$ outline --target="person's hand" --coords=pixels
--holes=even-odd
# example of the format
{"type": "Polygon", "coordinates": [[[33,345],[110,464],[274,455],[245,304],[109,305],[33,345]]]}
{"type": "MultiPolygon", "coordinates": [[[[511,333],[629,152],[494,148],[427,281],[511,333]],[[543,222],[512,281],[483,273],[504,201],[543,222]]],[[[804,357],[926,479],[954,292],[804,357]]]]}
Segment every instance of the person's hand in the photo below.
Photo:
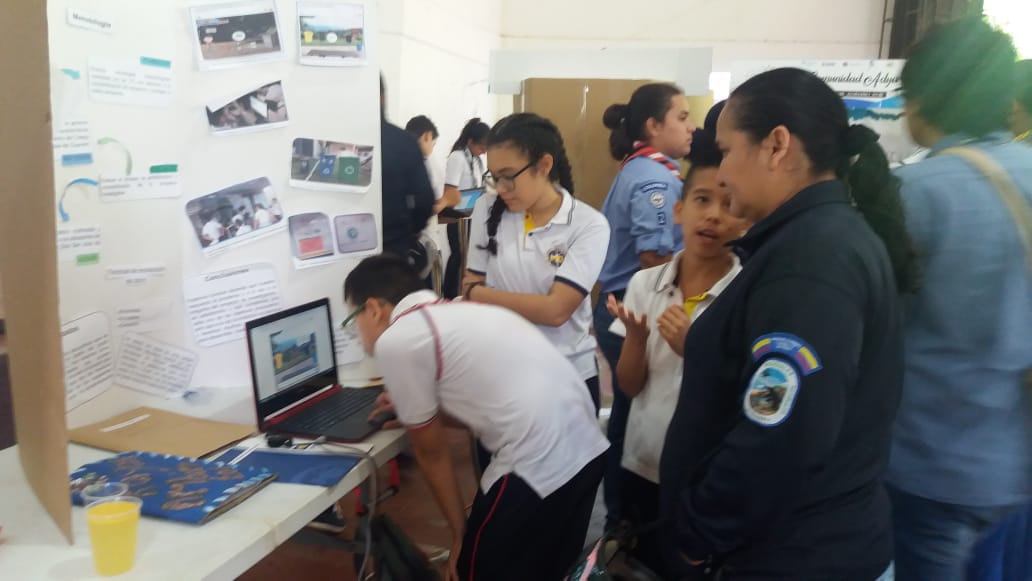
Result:
{"type": "Polygon", "coordinates": [[[644,314],[639,318],[632,312],[626,308],[622,302],[617,301],[613,294],[609,294],[607,301],[607,309],[611,315],[620,320],[624,324],[627,336],[634,336],[640,338],[644,338],[648,336],[649,330],[647,319],[644,314]]]}
{"type": "MultiPolygon", "coordinates": [[[[377,398],[374,404],[374,408],[371,413],[368,419],[371,421],[380,414],[391,413],[395,413],[395,408],[388,392],[382,392],[377,398]]],[[[382,429],[389,429],[401,427],[401,423],[395,419],[384,423],[382,429]]]]}
{"type": "Polygon", "coordinates": [[[685,312],[681,305],[672,305],[661,315],[657,321],[657,327],[661,335],[673,351],[679,356],[683,356],[685,339],[689,328],[691,324],[691,320],[685,312]]]}
{"type": "Polygon", "coordinates": [[[454,542],[451,549],[447,565],[446,577],[446,581],[461,581],[457,571],[459,557],[460,557],[462,546],[461,539],[457,542],[454,542]]]}

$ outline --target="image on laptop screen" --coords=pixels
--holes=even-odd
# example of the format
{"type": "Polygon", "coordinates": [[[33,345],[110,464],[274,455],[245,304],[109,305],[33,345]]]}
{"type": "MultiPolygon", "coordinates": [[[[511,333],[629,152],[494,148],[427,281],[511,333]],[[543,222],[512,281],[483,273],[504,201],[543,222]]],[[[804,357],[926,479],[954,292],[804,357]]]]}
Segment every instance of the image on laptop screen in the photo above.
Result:
{"type": "Polygon", "coordinates": [[[459,203],[455,205],[455,210],[467,212],[472,212],[476,202],[485,191],[481,188],[474,189],[460,190],[461,199],[459,203]]]}
{"type": "Polygon", "coordinates": [[[259,402],[264,401],[309,379],[334,369],[334,348],[328,306],[324,303],[316,303],[307,309],[277,318],[250,329],[250,345],[259,402]]]}

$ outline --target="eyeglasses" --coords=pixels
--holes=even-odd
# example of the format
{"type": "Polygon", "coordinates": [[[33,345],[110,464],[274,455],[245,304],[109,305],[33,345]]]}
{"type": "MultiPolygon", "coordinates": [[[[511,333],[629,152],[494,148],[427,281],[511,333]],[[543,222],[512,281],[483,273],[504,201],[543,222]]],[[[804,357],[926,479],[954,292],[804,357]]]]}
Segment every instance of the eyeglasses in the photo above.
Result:
{"type": "Polygon", "coordinates": [[[347,331],[349,332],[353,330],[352,324],[360,313],[364,311],[366,307],[364,304],[355,309],[352,313],[347,316],[341,324],[340,327],[342,331],[347,331]]]}
{"type": "Polygon", "coordinates": [[[511,176],[495,176],[489,171],[483,175],[483,183],[489,188],[493,189],[498,192],[509,192],[515,189],[515,180],[528,169],[534,165],[537,161],[532,161],[511,176]]]}

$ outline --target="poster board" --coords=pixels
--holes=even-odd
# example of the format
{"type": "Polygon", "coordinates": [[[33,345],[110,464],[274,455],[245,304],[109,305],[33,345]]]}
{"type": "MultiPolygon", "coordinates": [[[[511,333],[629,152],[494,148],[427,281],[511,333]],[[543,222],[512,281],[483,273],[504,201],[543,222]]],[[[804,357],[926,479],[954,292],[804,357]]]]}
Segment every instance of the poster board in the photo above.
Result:
{"type": "Polygon", "coordinates": [[[892,164],[899,164],[916,154],[921,149],[910,138],[903,116],[903,104],[901,74],[905,60],[845,60],[831,61],[809,60],[761,60],[739,61],[732,63],[731,80],[732,90],[754,75],[777,68],[786,67],[800,68],[814,73],[840,94],[847,106],[851,123],[859,123],[869,126],[881,136],[879,141],[892,164]]]}
{"type": "MultiPolygon", "coordinates": [[[[371,0],[88,0],[49,0],[48,5],[54,139],[53,169],[57,207],[49,221],[57,226],[61,321],[63,325],[69,423],[74,428],[142,405],[242,423],[253,422],[253,407],[236,406],[244,415],[224,416],[210,403],[251,399],[249,360],[242,328],[246,320],[322,297],[329,297],[335,323],[345,318],[341,284],[359,259],[381,249],[379,68],[377,64],[377,3],[371,0]],[[319,236],[312,235],[313,220],[320,224],[319,236]]],[[[337,342],[340,381],[361,381],[377,374],[355,340],[337,342]]]]}
{"type": "Polygon", "coordinates": [[[7,0],[0,5],[0,22],[19,24],[5,27],[5,45],[20,49],[0,51],[0,68],[18,80],[18,90],[0,91],[0,154],[0,249],[0,270],[3,274],[10,379],[19,458],[29,485],[65,539],[72,541],[70,502],[67,484],[67,452],[58,310],[58,285],[54,239],[51,156],[48,92],[49,88],[45,4],[31,0],[7,0]]]}

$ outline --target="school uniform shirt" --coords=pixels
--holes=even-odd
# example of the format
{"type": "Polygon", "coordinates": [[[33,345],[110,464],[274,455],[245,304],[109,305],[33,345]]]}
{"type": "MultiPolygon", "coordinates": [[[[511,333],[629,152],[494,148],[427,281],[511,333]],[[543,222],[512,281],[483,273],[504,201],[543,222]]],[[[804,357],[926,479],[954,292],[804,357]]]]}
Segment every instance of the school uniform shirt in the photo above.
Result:
{"type": "MultiPolygon", "coordinates": [[[[424,158],[424,163],[430,183],[432,188],[435,202],[443,196],[444,182],[443,175],[437,170],[436,165],[431,157],[424,158]]],[[[427,226],[424,232],[433,239],[440,245],[442,236],[438,230],[439,224],[438,216],[433,214],[428,219],[427,226]]]]}
{"type": "Polygon", "coordinates": [[[595,357],[596,341],[590,330],[592,319],[590,292],[596,282],[603,263],[610,234],[609,225],[601,214],[590,206],[576,199],[566,190],[556,185],[562,196],[561,206],[549,223],[540,226],[529,224],[524,213],[504,211],[496,235],[498,253],[494,257],[485,249],[488,239],[486,222],[492,205],[498,194],[482,195],[476,203],[471,218],[471,231],[467,256],[467,270],[485,276],[487,286],[508,292],[547,295],[555,282],[567,284],[582,294],[583,299],[569,319],[560,326],[537,326],[574,365],[583,379],[589,379],[599,374],[595,357]]]}
{"type": "Polygon", "coordinates": [[[646,252],[654,252],[660,255],[669,255],[684,248],[682,229],[673,222],[673,206],[680,199],[683,182],[662,163],[647,157],[637,157],[627,162],[618,173],[602,206],[602,212],[610,224],[612,231],[605,263],[599,279],[603,293],[624,292],[633,274],[640,269],[639,254],[646,252]]]}
{"type": "Polygon", "coordinates": [[[426,424],[443,412],[469,427],[487,450],[494,454],[479,483],[485,495],[502,476],[513,472],[543,498],[554,492],[609,447],[596,421],[593,403],[575,369],[533,325],[505,308],[466,301],[440,302],[432,291],[418,291],[407,296],[394,307],[391,324],[376,342],[374,355],[401,422],[411,429],[426,424]]]}
{"type": "Polygon", "coordinates": [[[480,187],[482,177],[485,172],[483,161],[480,156],[473,156],[469,149],[465,148],[450,153],[447,159],[444,181],[445,184],[463,190],[480,187]]]}
{"type": "Polygon", "coordinates": [[[268,210],[264,209],[258,209],[255,213],[255,217],[256,227],[260,229],[272,225],[272,215],[268,210]]]}
{"type": "Polygon", "coordinates": [[[980,170],[961,157],[941,153],[952,146],[969,146],[983,151],[1003,167],[1028,204],[1032,205],[1032,149],[1021,143],[1011,143],[1011,135],[1000,131],[976,140],[964,135],[949,135],[933,146],[927,160],[897,169],[908,232],[920,259],[923,287],[905,303],[905,388],[893,436],[893,447],[886,481],[905,492],[944,503],[972,506],[1000,506],[1027,503],[1032,496],[1032,424],[1027,413],[1017,413],[1027,399],[1021,378],[1025,369],[1032,369],[1032,280],[1017,228],[999,193],[980,170]]]}
{"type": "Polygon", "coordinates": [[[202,227],[202,235],[209,241],[209,245],[219,242],[224,230],[223,226],[217,220],[210,220],[202,227]]]}
{"type": "MultiPolygon", "coordinates": [[[[640,271],[632,277],[622,303],[637,316],[646,315],[650,332],[646,342],[648,375],[644,388],[631,402],[621,464],[626,469],[654,483],[659,483],[659,461],[666,433],[678,399],[682,378],[683,360],[680,354],[674,352],[658,330],[657,319],[672,306],[682,306],[693,323],[731,282],[742,268],[736,256],[729,271],[708,290],[694,297],[684,297],[677,283],[678,265],[682,250],[669,263],[640,271]]],[[[622,321],[615,319],[609,332],[626,338],[626,329],[622,321]]]]}
{"type": "Polygon", "coordinates": [[[686,558],[722,560],[731,579],[834,579],[838,581],[868,581],[880,577],[893,557],[891,506],[881,480],[888,463],[892,426],[902,391],[903,359],[901,308],[892,267],[884,245],[853,205],[846,183],[832,179],[805,188],[753,226],[735,245],[744,263],[740,273],[690,328],[685,345],[681,392],[666,437],[660,464],[660,508],[669,518],[662,531],[670,563],[689,568],[686,558]]]}

